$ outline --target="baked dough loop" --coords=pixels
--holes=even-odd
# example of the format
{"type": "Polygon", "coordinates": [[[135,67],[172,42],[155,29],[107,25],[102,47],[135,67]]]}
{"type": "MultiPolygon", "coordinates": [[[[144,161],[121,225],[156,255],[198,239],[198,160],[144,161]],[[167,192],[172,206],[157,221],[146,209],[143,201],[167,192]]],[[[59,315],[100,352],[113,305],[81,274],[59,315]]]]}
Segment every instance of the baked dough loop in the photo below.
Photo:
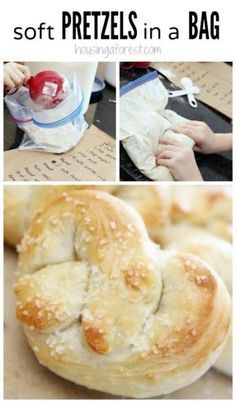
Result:
{"type": "Polygon", "coordinates": [[[134,185],[135,186],[119,185],[53,185],[44,185],[34,186],[26,185],[21,187],[17,186],[5,186],[4,191],[4,238],[7,243],[13,246],[19,244],[34,215],[50,202],[71,190],[98,189],[110,193],[115,193],[116,196],[126,201],[133,206],[141,215],[146,225],[150,237],[156,242],[161,243],[164,230],[170,223],[170,194],[169,189],[165,186],[148,185],[144,186],[134,185]]]}
{"type": "MultiPolygon", "coordinates": [[[[189,253],[202,259],[212,267],[223,280],[231,296],[232,294],[232,247],[231,243],[212,234],[206,230],[191,226],[183,225],[178,225],[180,227],[170,230],[169,243],[167,249],[176,251],[182,253],[189,253]]],[[[221,355],[214,365],[215,368],[227,375],[232,376],[232,329],[231,329],[228,336],[226,345],[221,355]]]]}
{"type": "Polygon", "coordinates": [[[146,228],[151,239],[155,242],[161,245],[165,232],[170,225],[171,201],[170,189],[166,186],[158,184],[160,185],[134,185],[130,186],[124,185],[117,187],[115,195],[120,198],[135,208],[141,216],[146,226],[146,228]]]}
{"type": "MultiPolygon", "coordinates": [[[[87,185],[38,185],[34,186],[30,185],[16,186],[12,185],[4,187],[4,238],[5,242],[12,246],[15,246],[20,243],[24,234],[28,227],[31,220],[36,213],[53,200],[62,195],[62,193],[78,189],[88,189],[97,186],[87,185]]],[[[113,192],[117,186],[115,185],[104,185],[103,187],[104,191],[113,192]]]]}
{"type": "Polygon", "coordinates": [[[192,224],[206,227],[211,232],[218,236],[232,242],[232,195],[229,187],[217,186],[198,186],[178,187],[174,186],[171,191],[172,198],[171,207],[171,220],[173,224],[177,224],[185,222],[192,224]]]}
{"type": "Polygon", "coordinates": [[[175,133],[172,128],[186,123],[187,119],[170,110],[165,109],[168,102],[168,93],[158,77],[144,83],[121,96],[120,101],[120,138],[124,147],[132,161],[143,174],[152,180],[161,181],[173,181],[173,178],[168,168],[156,165],[156,156],[157,152],[160,147],[159,142],[161,138],[166,138],[179,141],[180,143],[192,148],[195,142],[189,137],[183,134],[175,133]]]}
{"type": "Polygon", "coordinates": [[[196,257],[186,254],[162,252],[149,238],[142,220],[137,212],[126,203],[115,197],[103,192],[85,190],[73,192],[53,202],[34,218],[21,244],[18,269],[21,277],[15,287],[17,302],[17,317],[24,325],[26,336],[40,363],[64,378],[90,388],[128,397],[148,397],[171,392],[190,384],[202,375],[217,359],[224,345],[230,323],[230,301],[225,285],[206,263],[196,257]]]}

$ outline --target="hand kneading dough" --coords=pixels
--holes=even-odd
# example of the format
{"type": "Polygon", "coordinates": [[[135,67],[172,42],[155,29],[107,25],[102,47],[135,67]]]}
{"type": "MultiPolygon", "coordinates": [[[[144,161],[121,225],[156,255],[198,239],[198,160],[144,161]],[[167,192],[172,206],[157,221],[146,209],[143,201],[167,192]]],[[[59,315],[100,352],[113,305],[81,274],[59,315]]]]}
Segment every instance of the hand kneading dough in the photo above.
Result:
{"type": "Polygon", "coordinates": [[[17,317],[23,324],[28,341],[39,361],[57,374],[69,380],[94,389],[128,397],[148,397],[171,392],[195,381],[214,363],[222,351],[230,323],[230,302],[227,290],[223,282],[207,263],[191,255],[160,251],[148,237],[145,227],[138,213],[126,203],[115,197],[103,192],[85,190],[73,192],[55,201],[34,217],[20,247],[19,266],[20,278],[15,287],[17,302],[17,317]]]}
{"type": "Polygon", "coordinates": [[[136,166],[141,172],[152,180],[161,181],[173,181],[173,178],[168,169],[164,167],[156,165],[156,155],[159,148],[159,141],[161,137],[176,140],[185,145],[192,148],[194,144],[192,139],[183,134],[178,134],[171,130],[172,127],[184,124],[188,120],[169,110],[165,110],[168,100],[168,94],[160,79],[156,78],[141,85],[124,94],[120,99],[120,137],[123,145],[131,159],[136,166]]]}
{"type": "MultiPolygon", "coordinates": [[[[205,231],[195,227],[179,225],[180,228],[170,231],[169,244],[167,249],[172,249],[178,252],[185,253],[190,253],[204,260],[217,272],[224,282],[230,294],[232,295],[232,245],[228,242],[205,231]],[[172,235],[172,241],[170,239],[172,235]]],[[[214,365],[214,367],[227,375],[232,375],[232,328],[229,333],[227,343],[221,355],[214,365]]]]}

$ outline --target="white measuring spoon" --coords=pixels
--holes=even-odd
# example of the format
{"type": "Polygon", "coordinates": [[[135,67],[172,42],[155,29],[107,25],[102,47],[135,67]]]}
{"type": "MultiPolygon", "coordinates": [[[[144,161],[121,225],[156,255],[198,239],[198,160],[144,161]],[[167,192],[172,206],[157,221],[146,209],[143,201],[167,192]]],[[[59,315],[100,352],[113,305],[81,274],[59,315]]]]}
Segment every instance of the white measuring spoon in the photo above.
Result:
{"type": "MultiPolygon", "coordinates": [[[[186,90],[188,90],[193,87],[193,84],[191,79],[187,77],[182,77],[180,81],[183,86],[186,90]]],[[[193,94],[191,93],[187,93],[188,101],[191,107],[196,108],[197,106],[197,102],[193,94]]]]}
{"type": "Polygon", "coordinates": [[[194,86],[188,89],[178,90],[172,91],[168,91],[168,97],[171,98],[185,95],[192,94],[197,94],[201,91],[200,90],[198,87],[194,86]]]}

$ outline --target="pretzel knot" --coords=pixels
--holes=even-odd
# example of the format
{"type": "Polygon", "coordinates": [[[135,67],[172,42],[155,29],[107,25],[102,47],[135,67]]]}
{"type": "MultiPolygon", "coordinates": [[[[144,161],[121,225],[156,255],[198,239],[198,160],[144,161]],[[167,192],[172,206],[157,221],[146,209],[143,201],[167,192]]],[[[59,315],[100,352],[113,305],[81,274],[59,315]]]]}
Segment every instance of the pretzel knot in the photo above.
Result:
{"type": "Polygon", "coordinates": [[[20,246],[19,268],[20,279],[15,287],[17,299],[17,317],[23,324],[29,342],[40,362],[56,373],[74,382],[96,389],[125,396],[146,397],[169,392],[191,383],[207,370],[221,352],[230,322],[230,306],[228,294],[223,283],[206,263],[190,255],[162,252],[149,238],[140,216],[126,203],[115,197],[98,191],[82,190],[71,192],[54,201],[35,216],[20,246]]]}

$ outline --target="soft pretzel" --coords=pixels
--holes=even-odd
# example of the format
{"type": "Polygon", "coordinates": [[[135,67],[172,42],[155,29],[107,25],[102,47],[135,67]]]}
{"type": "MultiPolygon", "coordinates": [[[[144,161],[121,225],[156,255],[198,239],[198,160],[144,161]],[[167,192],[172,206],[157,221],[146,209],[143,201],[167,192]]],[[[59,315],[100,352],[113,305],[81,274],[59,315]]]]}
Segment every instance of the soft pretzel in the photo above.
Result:
{"type": "Polygon", "coordinates": [[[29,202],[29,198],[31,191],[30,186],[26,185],[19,186],[10,186],[4,187],[4,240],[11,245],[14,246],[18,244],[22,238],[30,217],[31,219],[31,210],[29,202]]]}
{"type": "Polygon", "coordinates": [[[232,200],[228,190],[224,188],[214,186],[202,187],[198,186],[180,187],[173,187],[171,191],[164,186],[150,185],[143,186],[139,185],[128,186],[106,185],[87,186],[75,185],[53,185],[44,185],[34,186],[26,185],[24,186],[5,186],[4,199],[4,235],[5,241],[11,245],[17,245],[21,240],[26,229],[35,213],[45,205],[66,191],[75,189],[96,188],[110,193],[114,193],[135,207],[142,216],[147,227],[149,234],[154,241],[162,244],[165,236],[165,229],[169,233],[168,227],[171,222],[175,223],[186,222],[201,225],[208,228],[210,232],[230,241],[232,240],[232,228],[231,224],[232,216],[232,200]]]}
{"type": "Polygon", "coordinates": [[[176,186],[172,188],[172,198],[171,219],[173,223],[188,222],[197,225],[202,225],[208,227],[210,231],[230,241],[232,237],[231,231],[232,211],[232,198],[231,193],[228,187],[216,186],[189,186],[184,188],[176,186]]]}
{"type": "Polygon", "coordinates": [[[170,200],[170,195],[169,188],[165,186],[161,185],[155,186],[157,185],[136,185],[130,186],[125,185],[119,186],[116,190],[116,196],[124,200],[135,208],[139,213],[142,217],[146,226],[148,233],[152,240],[162,245],[162,240],[166,230],[170,224],[170,209],[171,205],[170,200]]]}
{"type": "Polygon", "coordinates": [[[216,219],[207,224],[206,228],[213,234],[228,241],[232,243],[232,216],[230,222],[220,219],[216,219]]]}
{"type": "Polygon", "coordinates": [[[207,230],[192,226],[180,225],[174,229],[173,226],[170,237],[169,235],[168,249],[174,249],[181,252],[193,254],[206,261],[219,275],[225,283],[230,294],[232,294],[232,247],[231,243],[212,234],[207,230]]]}
{"type": "MultiPolygon", "coordinates": [[[[185,253],[190,253],[204,260],[217,272],[224,282],[230,294],[232,294],[232,245],[228,242],[212,234],[205,230],[194,227],[183,225],[179,225],[178,232],[175,228],[175,237],[173,236],[174,231],[172,229],[172,240],[170,234],[169,240],[168,249],[173,249],[178,252],[185,253]]],[[[215,363],[214,367],[228,375],[232,375],[232,335],[230,331],[226,345],[220,357],[215,363]]]]}
{"type": "Polygon", "coordinates": [[[63,185],[46,185],[33,186],[27,185],[22,187],[16,186],[9,186],[5,187],[4,198],[4,213],[5,217],[4,224],[4,237],[6,242],[11,245],[15,246],[20,243],[24,233],[28,227],[31,220],[38,210],[42,209],[46,205],[67,191],[79,189],[98,189],[110,193],[115,193],[116,196],[126,201],[133,206],[141,215],[146,225],[150,237],[156,242],[161,243],[164,231],[170,222],[170,198],[168,188],[161,186],[154,186],[150,185],[144,186],[135,185],[133,186],[101,185],[63,185]]]}
{"type": "Polygon", "coordinates": [[[21,244],[18,269],[21,277],[15,287],[17,302],[17,317],[23,323],[27,338],[40,363],[66,379],[94,389],[129,397],[148,397],[171,392],[191,383],[202,375],[215,361],[223,348],[230,322],[230,301],[225,285],[209,265],[196,257],[186,254],[163,252],[149,239],[144,224],[136,211],[118,198],[102,192],[85,190],[72,192],[46,206],[43,211],[35,216],[21,244]]]}
{"type": "Polygon", "coordinates": [[[232,376],[232,372],[233,362],[232,363],[233,355],[233,351],[232,344],[233,346],[232,333],[232,327],[231,327],[228,335],[226,344],[221,354],[217,360],[214,365],[214,368],[228,376],[232,376]]]}
{"type": "Polygon", "coordinates": [[[76,186],[44,186],[40,185],[36,186],[25,185],[23,186],[9,186],[5,187],[4,196],[4,240],[11,245],[15,246],[19,244],[34,214],[48,203],[59,195],[64,191],[74,189],[76,186]]]}
{"type": "MultiPolygon", "coordinates": [[[[34,215],[47,204],[59,196],[63,193],[71,190],[92,188],[92,185],[39,185],[31,186],[33,185],[15,186],[5,186],[4,191],[4,240],[10,245],[15,246],[19,244],[34,215]]],[[[103,187],[104,191],[113,192],[117,186],[113,185],[105,185],[103,187]]]]}

